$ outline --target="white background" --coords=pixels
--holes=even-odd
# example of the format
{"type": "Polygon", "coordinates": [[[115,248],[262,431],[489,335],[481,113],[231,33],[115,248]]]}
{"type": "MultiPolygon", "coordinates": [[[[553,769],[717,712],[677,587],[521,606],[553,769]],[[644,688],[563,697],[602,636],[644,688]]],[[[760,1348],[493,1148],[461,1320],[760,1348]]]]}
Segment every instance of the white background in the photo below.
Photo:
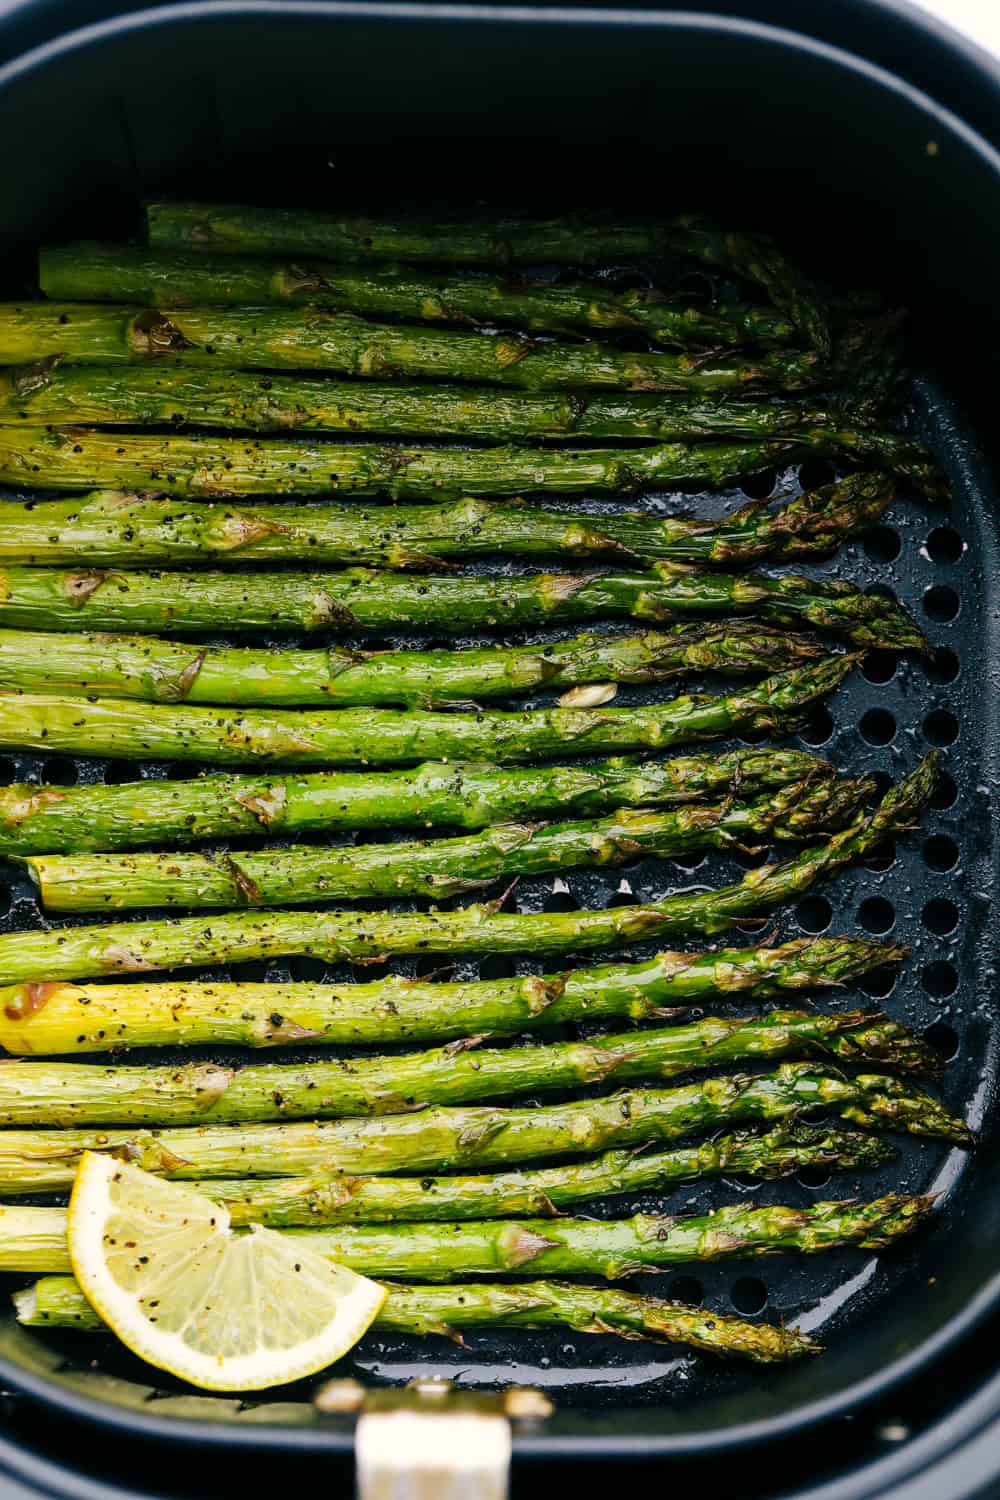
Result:
{"type": "Polygon", "coordinates": [[[964,33],[983,47],[1000,57],[1000,0],[916,0],[917,5],[964,33]]]}

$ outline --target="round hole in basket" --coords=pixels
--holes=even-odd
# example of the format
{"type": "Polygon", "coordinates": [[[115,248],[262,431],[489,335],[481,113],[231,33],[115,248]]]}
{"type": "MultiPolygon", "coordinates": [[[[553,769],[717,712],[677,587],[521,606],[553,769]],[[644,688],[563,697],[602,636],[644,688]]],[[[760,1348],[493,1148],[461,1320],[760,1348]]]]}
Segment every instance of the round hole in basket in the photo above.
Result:
{"type": "Polygon", "coordinates": [[[893,562],[899,556],[901,549],[901,540],[897,531],[891,526],[883,524],[874,527],[866,533],[863,544],[865,553],[871,560],[881,564],[893,562]]]}
{"type": "Polygon", "coordinates": [[[934,528],[928,535],[925,546],[927,554],[932,561],[939,564],[953,564],[961,558],[965,550],[965,544],[958,532],[952,528],[943,526],[934,528]]]}
{"type": "Polygon", "coordinates": [[[704,1289],[701,1283],[696,1277],[689,1275],[679,1275],[670,1279],[666,1289],[668,1298],[692,1306],[701,1306],[704,1301],[704,1289]]]}
{"type": "Polygon", "coordinates": [[[954,965],[946,960],[937,960],[925,966],[921,972],[921,982],[925,991],[934,998],[946,998],[954,994],[958,986],[958,974],[954,965]]]}
{"type": "Polygon", "coordinates": [[[893,904],[884,897],[874,896],[864,899],[858,909],[858,919],[867,931],[875,935],[882,935],[889,932],[895,924],[896,914],[893,904]]]}
{"type": "Polygon", "coordinates": [[[925,1029],[923,1035],[925,1040],[946,1063],[952,1061],[958,1056],[960,1049],[960,1040],[957,1032],[952,1026],[942,1020],[937,1020],[925,1029]]]}
{"type": "Polygon", "coordinates": [[[948,898],[940,897],[928,901],[922,909],[921,918],[923,925],[938,936],[946,936],[954,932],[958,924],[960,914],[957,904],[948,898]]]}
{"type": "Polygon", "coordinates": [[[935,622],[946,623],[955,619],[959,614],[961,601],[957,592],[947,585],[935,585],[928,589],[923,596],[923,608],[926,615],[935,622]]]}
{"type": "Polygon", "coordinates": [[[730,1299],[735,1310],[743,1316],[752,1316],[763,1311],[768,1301],[768,1290],[764,1282],[755,1277],[746,1276],[738,1279],[731,1288],[730,1299]]]}
{"type": "Polygon", "coordinates": [[[811,895],[802,899],[798,904],[795,911],[796,921],[801,930],[812,935],[820,934],[829,928],[832,918],[832,906],[828,899],[821,895],[811,895]]]}

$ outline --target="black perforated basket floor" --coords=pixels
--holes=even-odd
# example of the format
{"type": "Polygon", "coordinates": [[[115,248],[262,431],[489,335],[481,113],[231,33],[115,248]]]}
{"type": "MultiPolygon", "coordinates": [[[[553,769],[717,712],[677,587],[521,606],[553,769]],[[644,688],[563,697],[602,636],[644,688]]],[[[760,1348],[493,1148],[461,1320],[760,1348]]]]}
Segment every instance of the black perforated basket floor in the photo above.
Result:
{"type": "MultiPolygon", "coordinates": [[[[810,572],[894,592],[922,623],[936,651],[929,664],[874,653],[796,740],[852,773],[875,771],[884,786],[908,772],[930,746],[944,750],[945,773],[923,826],[872,862],[849,871],[757,929],[778,939],[828,931],[890,937],[910,945],[911,955],[899,970],[869,975],[861,995],[925,1034],[948,1061],[942,1090],[949,1105],[979,1127],[993,1103],[997,1022],[989,990],[996,970],[996,935],[983,919],[991,898],[995,853],[989,794],[1000,731],[994,641],[999,626],[986,583],[1000,574],[997,533],[984,468],[958,418],[937,390],[918,382],[913,417],[948,470],[955,492],[950,510],[901,492],[877,528],[810,572]]],[[[524,1382],[551,1390],[561,1408],[670,1403],[675,1408],[748,1389],[763,1397],[768,1383],[802,1376],[719,1365],[666,1347],[599,1336],[533,1332],[478,1333],[462,1348],[442,1340],[366,1337],[341,1368],[371,1382],[401,1382],[433,1371],[465,1388],[524,1382]]],[[[634,1278],[637,1287],[749,1316],[794,1321],[833,1347],[877,1314],[883,1298],[913,1294],[916,1251],[906,1242],[881,1258],[851,1250],[800,1261],[785,1257],[634,1278]]],[[[932,1236],[952,1235],[968,1191],[968,1154],[908,1138],[900,1141],[900,1160],[879,1172],[798,1178],[761,1186],[725,1179],[593,1204],[591,1214],[704,1211],[728,1200],[809,1204],[822,1197],[874,1196],[895,1189],[939,1191],[946,1196],[932,1236]]],[[[671,890],[716,885],[737,877],[751,860],[713,853],[689,862],[646,860],[622,870],[521,880],[509,902],[520,911],[596,906],[662,897],[671,890]]],[[[41,1358],[75,1382],[77,1371],[116,1376],[146,1386],[151,1372],[102,1335],[87,1340],[53,1332],[37,1336],[51,1353],[41,1358]]],[[[2,759],[2,778],[72,782],[197,773],[198,769],[17,755],[2,759]]],[[[305,959],[211,971],[214,978],[373,978],[379,969],[331,968],[305,959]]],[[[45,924],[29,882],[10,868],[3,873],[1,932],[45,924]]],[[[747,493],[736,489],[721,497],[666,494],[644,502],[666,512],[736,507],[747,493]]],[[[779,473],[774,494],[788,498],[830,476],[822,465],[808,465],[779,473]]],[[[513,973],[512,961],[488,958],[451,967],[454,977],[513,973]]],[[[820,1009],[857,1002],[857,994],[818,995],[820,1009]]],[[[407,972],[441,971],[437,959],[392,965],[407,972]]],[[[268,1060],[299,1060],[317,1054],[297,1049],[268,1060]]],[[[720,1012],[746,1010],[746,1000],[718,1004],[720,1012]]],[[[639,689],[623,689],[618,702],[640,701],[639,689]]],[[[638,947],[613,954],[623,961],[648,951],[638,947]]],[[[298,1393],[282,1391],[282,1418],[298,1393]]],[[[540,958],[522,966],[537,972],[553,965],[540,958]]],[[[755,498],[767,491],[770,480],[748,486],[755,498]]],[[[229,1061],[235,1052],[201,1054],[229,1061]]]]}

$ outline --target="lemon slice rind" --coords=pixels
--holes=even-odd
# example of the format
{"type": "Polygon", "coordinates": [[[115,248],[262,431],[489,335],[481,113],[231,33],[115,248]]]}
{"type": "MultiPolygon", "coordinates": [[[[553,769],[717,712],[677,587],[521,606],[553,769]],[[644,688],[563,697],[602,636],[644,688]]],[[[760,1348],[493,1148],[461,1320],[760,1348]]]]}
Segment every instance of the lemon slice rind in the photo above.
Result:
{"type": "Polygon", "coordinates": [[[264,1389],[314,1374],[335,1362],[357,1342],[377,1315],[387,1295],[386,1288],[345,1267],[331,1263],[302,1243],[256,1225],[248,1235],[231,1232],[227,1209],[178,1183],[169,1182],[98,1152],[82,1156],[68,1208],[68,1243],[72,1269],[88,1301],[123,1343],[146,1362],[204,1389],[234,1391],[264,1389]]]}

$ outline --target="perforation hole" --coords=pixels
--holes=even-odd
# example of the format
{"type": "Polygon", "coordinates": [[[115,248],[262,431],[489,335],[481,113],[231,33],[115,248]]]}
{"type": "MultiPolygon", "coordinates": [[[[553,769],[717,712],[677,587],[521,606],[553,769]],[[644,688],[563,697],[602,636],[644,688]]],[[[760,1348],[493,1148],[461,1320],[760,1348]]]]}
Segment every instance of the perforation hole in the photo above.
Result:
{"type": "Polygon", "coordinates": [[[938,936],[947,936],[956,930],[959,919],[959,909],[954,902],[946,898],[935,898],[925,904],[921,916],[923,925],[938,936]]]}
{"type": "Polygon", "coordinates": [[[758,849],[737,849],[732,851],[732,858],[741,868],[748,870],[757,868],[768,862],[770,852],[768,848],[758,849]]]}
{"type": "Polygon", "coordinates": [[[730,1300],[736,1311],[745,1316],[752,1316],[764,1310],[768,1300],[768,1290],[765,1284],[756,1277],[742,1277],[734,1283],[730,1293],[730,1300]]]}
{"type": "Polygon", "coordinates": [[[896,915],[894,906],[890,901],[882,897],[870,897],[863,900],[858,910],[858,919],[866,930],[877,936],[889,932],[895,923],[896,915]]]}
{"type": "Polygon", "coordinates": [[[692,1306],[702,1306],[704,1299],[704,1289],[699,1280],[693,1276],[681,1275],[671,1279],[667,1287],[667,1296],[671,1299],[692,1306]]]}
{"type": "Polygon", "coordinates": [[[924,719],[923,726],[924,735],[930,743],[938,747],[944,747],[954,743],[959,733],[959,723],[955,715],[949,710],[941,708],[933,711],[924,719]]]}
{"type": "MultiPolygon", "coordinates": [[[[417,978],[425,979],[440,975],[442,967],[442,959],[440,955],[421,955],[414,964],[414,972],[417,978]]],[[[446,968],[448,960],[443,960],[446,968]]]]}
{"type": "Polygon", "coordinates": [[[959,858],[959,849],[954,839],[947,835],[938,834],[930,837],[924,843],[922,852],[925,862],[930,868],[940,872],[945,872],[954,868],[959,858]]]}
{"type": "Polygon", "coordinates": [[[11,905],[11,894],[6,884],[0,882],[0,916],[4,916],[9,912],[11,905]]]}
{"type": "Polygon", "coordinates": [[[956,563],[965,551],[965,544],[960,535],[950,527],[937,527],[928,535],[925,546],[926,553],[933,562],[946,565],[956,563]]]}
{"type": "Polygon", "coordinates": [[[16,776],[16,768],[14,764],[10,759],[4,757],[0,759],[0,784],[5,786],[12,784],[16,776]]]}
{"type": "Polygon", "coordinates": [[[901,550],[901,540],[895,529],[887,525],[877,525],[866,533],[863,544],[865,554],[873,561],[880,563],[891,563],[898,557],[901,550]]]}
{"type": "Polygon", "coordinates": [[[181,782],[196,779],[200,773],[197,766],[183,762],[171,763],[166,772],[166,778],[171,781],[181,782]]]}
{"type": "Polygon", "coordinates": [[[479,975],[484,980],[497,980],[511,977],[516,971],[516,965],[514,959],[507,955],[501,954],[493,954],[486,957],[479,963],[479,975]]]}
{"type": "Polygon", "coordinates": [[[142,779],[140,766],[134,763],[125,761],[117,761],[107,764],[104,773],[104,780],[106,784],[113,785],[129,784],[142,779]]]}
{"type": "Polygon", "coordinates": [[[960,597],[954,589],[943,585],[935,585],[928,589],[923,596],[923,609],[928,618],[940,623],[952,621],[958,616],[960,608],[960,597]]]}
{"type": "Polygon", "coordinates": [[[824,896],[815,895],[804,898],[797,906],[795,914],[797,923],[801,930],[812,935],[819,934],[827,930],[832,920],[832,905],[824,896]]]}
{"type": "Polygon", "coordinates": [[[957,1056],[960,1049],[960,1043],[958,1035],[954,1028],[947,1023],[939,1020],[934,1022],[926,1028],[923,1034],[925,1040],[945,1062],[953,1061],[957,1056]]]}
{"type": "Polygon", "coordinates": [[[577,901],[563,882],[559,881],[554,889],[543,900],[543,910],[550,913],[571,912],[579,909],[577,901]]]}
{"type": "Polygon", "coordinates": [[[866,680],[872,684],[883,685],[891,680],[895,674],[899,661],[898,654],[888,650],[879,649],[868,652],[863,659],[861,669],[866,680]]]}
{"type": "Polygon", "coordinates": [[[326,970],[324,961],[313,957],[305,956],[299,956],[290,958],[289,965],[289,971],[292,979],[297,981],[312,982],[320,982],[324,979],[326,970]]]}
{"type": "Polygon", "coordinates": [[[744,494],[754,500],[761,500],[769,498],[773,494],[777,480],[777,472],[773,469],[766,469],[741,481],[741,488],[744,494]]]}
{"type": "Polygon", "coordinates": [[[869,853],[862,861],[864,867],[873,872],[881,872],[889,869],[895,862],[897,851],[895,839],[883,839],[876,848],[869,853]]]}
{"type": "Polygon", "coordinates": [[[872,746],[883,746],[892,742],[896,732],[896,722],[894,717],[887,709],[873,708],[866,711],[861,718],[859,727],[863,738],[872,746]]]}
{"type": "Polygon", "coordinates": [[[740,731],[739,739],[740,743],[752,746],[763,744],[770,736],[771,732],[763,728],[746,727],[740,731]]]}
{"type": "Polygon", "coordinates": [[[800,737],[805,743],[814,748],[827,744],[832,738],[834,731],[834,722],[828,709],[823,705],[817,705],[810,713],[806,722],[800,731],[800,737]]]}
{"type": "Polygon", "coordinates": [[[268,979],[269,960],[259,959],[257,960],[249,960],[234,966],[241,981],[253,983],[265,983],[268,979]]]}
{"type": "Polygon", "coordinates": [[[882,965],[870,971],[859,979],[859,987],[872,998],[883,999],[891,993],[897,982],[898,976],[896,971],[888,965],[882,965]]]}
{"type": "Polygon", "coordinates": [[[804,1167],[797,1175],[796,1179],[799,1185],[811,1191],[819,1190],[826,1186],[832,1175],[830,1170],[824,1166],[818,1165],[804,1167]]]}
{"type": "Polygon", "coordinates": [[[950,774],[939,771],[937,783],[930,800],[931,807],[940,811],[949,810],[957,800],[957,784],[950,774]]]}
{"type": "Polygon", "coordinates": [[[638,899],[629,882],[623,878],[620,883],[618,888],[613,894],[608,902],[608,908],[614,908],[628,906],[637,904],[638,899]]]}
{"type": "Polygon", "coordinates": [[[954,994],[958,986],[958,974],[953,964],[943,959],[926,965],[921,972],[921,982],[924,989],[932,998],[941,999],[946,998],[954,994]]]}
{"type": "Polygon", "coordinates": [[[355,962],[348,967],[351,980],[358,983],[372,982],[385,978],[390,972],[390,964],[386,961],[355,962]]]}
{"type": "Polygon", "coordinates": [[[78,780],[77,768],[71,759],[61,757],[51,757],[42,762],[41,773],[43,782],[60,786],[68,787],[76,785],[78,780]]]}
{"type": "Polygon", "coordinates": [[[696,870],[706,863],[707,855],[703,853],[693,853],[689,855],[673,855],[670,859],[671,864],[683,872],[690,873],[696,870]]]}
{"type": "Polygon", "coordinates": [[[929,658],[924,661],[924,671],[929,681],[935,684],[944,685],[955,681],[960,672],[960,662],[956,652],[944,646],[935,648],[929,658]]]}
{"type": "Polygon", "coordinates": [[[803,461],[798,470],[799,483],[804,491],[810,491],[832,483],[836,478],[836,470],[833,464],[827,460],[816,458],[811,458],[803,461]]]}

